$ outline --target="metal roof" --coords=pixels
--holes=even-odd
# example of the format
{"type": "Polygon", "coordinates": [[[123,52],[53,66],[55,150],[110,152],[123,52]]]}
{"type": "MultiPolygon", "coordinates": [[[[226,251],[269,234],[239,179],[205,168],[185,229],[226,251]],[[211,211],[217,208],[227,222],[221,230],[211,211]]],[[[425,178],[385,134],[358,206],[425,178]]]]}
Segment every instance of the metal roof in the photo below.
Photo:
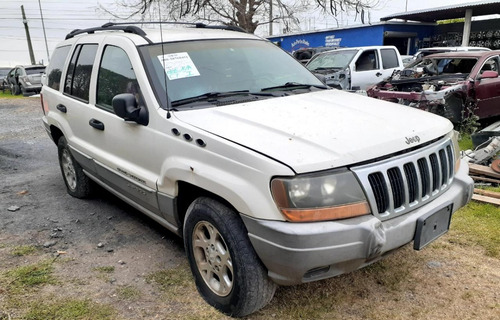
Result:
{"type": "Polygon", "coordinates": [[[383,17],[379,20],[384,21],[395,19],[399,19],[416,21],[427,22],[435,22],[439,20],[443,20],[459,18],[464,18],[467,9],[472,9],[472,16],[479,16],[495,14],[500,14],[500,0],[492,0],[488,1],[481,1],[469,3],[433,8],[399,13],[383,17]]]}

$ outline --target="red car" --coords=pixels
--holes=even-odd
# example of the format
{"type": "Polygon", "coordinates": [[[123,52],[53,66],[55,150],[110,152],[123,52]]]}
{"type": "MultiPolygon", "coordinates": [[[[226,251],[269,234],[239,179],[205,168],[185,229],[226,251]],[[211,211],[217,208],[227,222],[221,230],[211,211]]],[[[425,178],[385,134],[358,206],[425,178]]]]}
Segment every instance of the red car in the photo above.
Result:
{"type": "Polygon", "coordinates": [[[472,113],[482,119],[500,115],[500,79],[499,75],[500,65],[500,50],[495,51],[465,52],[457,52],[443,53],[430,55],[401,71],[394,72],[392,76],[371,87],[367,91],[368,96],[395,102],[425,110],[444,116],[457,124],[472,113]]]}

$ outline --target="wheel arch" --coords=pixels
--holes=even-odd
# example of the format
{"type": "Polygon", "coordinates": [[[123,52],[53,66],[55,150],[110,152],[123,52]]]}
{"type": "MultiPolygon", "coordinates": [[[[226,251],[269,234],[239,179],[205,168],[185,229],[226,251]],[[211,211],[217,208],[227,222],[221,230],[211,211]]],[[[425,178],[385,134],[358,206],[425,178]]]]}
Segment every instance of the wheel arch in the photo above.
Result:
{"type": "Polygon", "coordinates": [[[188,209],[192,202],[201,197],[205,197],[213,199],[217,201],[226,206],[238,214],[238,212],[235,207],[228,201],[222,197],[212,192],[192,184],[188,182],[182,181],[177,181],[178,189],[178,194],[176,200],[176,218],[179,228],[180,236],[183,237],[184,220],[188,209]]]}
{"type": "Polygon", "coordinates": [[[57,127],[53,125],[51,125],[50,128],[50,134],[52,139],[57,146],[58,143],[58,139],[59,141],[60,137],[64,136],[63,132],[57,127]]]}

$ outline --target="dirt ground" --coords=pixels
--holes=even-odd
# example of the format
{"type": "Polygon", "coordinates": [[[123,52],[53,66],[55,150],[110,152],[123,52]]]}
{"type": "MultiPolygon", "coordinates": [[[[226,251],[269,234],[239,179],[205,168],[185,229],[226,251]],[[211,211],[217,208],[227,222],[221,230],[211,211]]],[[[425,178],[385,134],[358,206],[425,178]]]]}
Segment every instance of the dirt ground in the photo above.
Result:
{"type": "MultiPolygon", "coordinates": [[[[35,295],[26,294],[26,302],[42,297],[44,304],[64,298],[88,299],[94,303],[109,305],[115,312],[113,319],[223,319],[227,318],[206,305],[197,293],[189,273],[181,239],[166,230],[103,190],[89,200],[72,199],[66,192],[57,161],[57,148],[43,130],[39,98],[0,99],[0,275],[13,268],[47,259],[56,262],[54,274],[57,281],[40,289],[35,295]],[[11,250],[19,246],[33,246],[37,248],[34,254],[15,256],[11,250]],[[151,281],[151,276],[163,272],[173,272],[167,284],[151,281]],[[131,295],[122,294],[128,289],[131,295]]],[[[329,280],[293,287],[279,288],[269,306],[247,318],[255,319],[500,319],[500,262],[497,258],[485,257],[480,248],[465,247],[455,244],[445,236],[429,248],[418,253],[407,247],[369,268],[329,280]]],[[[22,319],[23,307],[13,308],[0,285],[0,319],[22,319]]]]}

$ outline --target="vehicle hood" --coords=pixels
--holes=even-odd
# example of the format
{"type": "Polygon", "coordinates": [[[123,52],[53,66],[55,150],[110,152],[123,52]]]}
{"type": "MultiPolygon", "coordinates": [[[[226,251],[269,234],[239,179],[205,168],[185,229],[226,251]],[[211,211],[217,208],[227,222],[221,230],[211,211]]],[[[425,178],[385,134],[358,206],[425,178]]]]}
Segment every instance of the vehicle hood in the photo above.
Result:
{"type": "Polygon", "coordinates": [[[413,147],[444,135],[452,129],[452,124],[446,119],[427,112],[339,90],[326,90],[316,92],[230,105],[226,106],[175,112],[175,117],[184,122],[253,150],[285,164],[298,173],[317,171],[349,165],[373,159],[413,147]]]}

